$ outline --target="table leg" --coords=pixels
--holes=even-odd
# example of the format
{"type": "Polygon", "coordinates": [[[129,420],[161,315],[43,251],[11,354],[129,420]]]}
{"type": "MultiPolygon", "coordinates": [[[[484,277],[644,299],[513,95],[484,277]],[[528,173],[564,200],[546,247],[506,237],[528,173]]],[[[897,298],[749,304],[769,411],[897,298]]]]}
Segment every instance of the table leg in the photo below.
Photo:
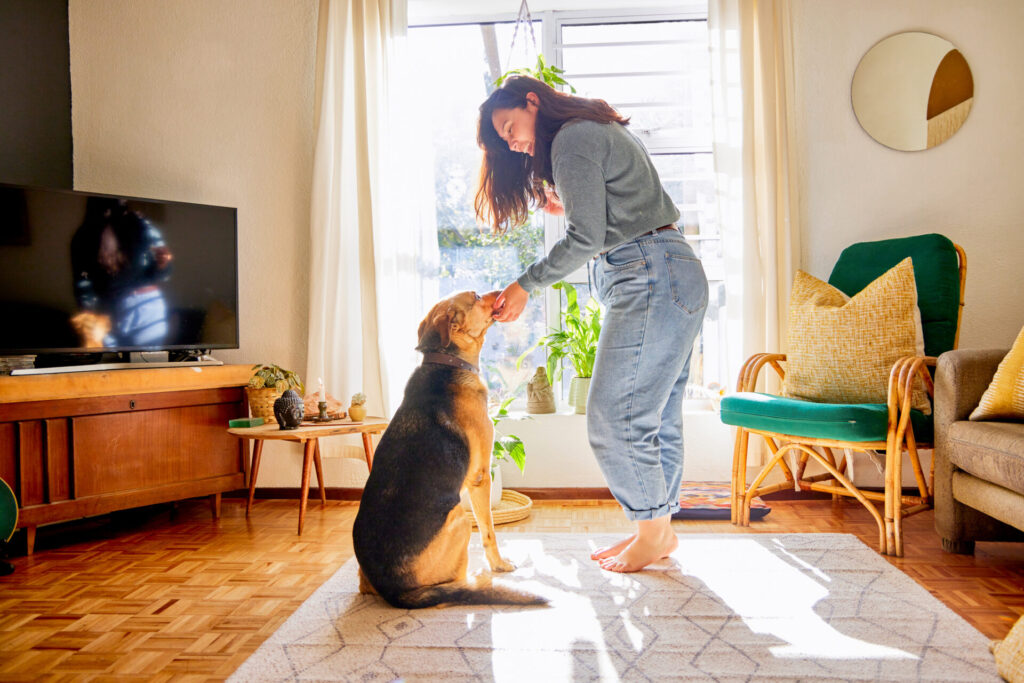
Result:
{"type": "Polygon", "coordinates": [[[221,493],[215,493],[210,496],[210,501],[213,518],[215,520],[219,519],[221,515],[221,493]]]}
{"type": "Polygon", "coordinates": [[[374,449],[371,436],[369,433],[362,433],[362,438],[366,460],[368,466],[368,470],[372,470],[373,455],[374,449]]]}
{"type": "Polygon", "coordinates": [[[305,440],[304,447],[304,452],[301,489],[300,494],[300,503],[298,529],[298,535],[302,532],[308,499],[308,493],[310,476],[312,467],[313,455],[316,447],[317,439],[305,440]]]}
{"type": "Polygon", "coordinates": [[[246,507],[246,515],[248,516],[254,497],[254,493],[263,446],[263,439],[255,439],[251,459],[249,477],[250,475],[248,497],[246,507]]]}
{"type": "Polygon", "coordinates": [[[315,438],[314,462],[321,501],[322,505],[326,505],[326,497],[322,467],[321,454],[319,446],[319,440],[315,438]]]}

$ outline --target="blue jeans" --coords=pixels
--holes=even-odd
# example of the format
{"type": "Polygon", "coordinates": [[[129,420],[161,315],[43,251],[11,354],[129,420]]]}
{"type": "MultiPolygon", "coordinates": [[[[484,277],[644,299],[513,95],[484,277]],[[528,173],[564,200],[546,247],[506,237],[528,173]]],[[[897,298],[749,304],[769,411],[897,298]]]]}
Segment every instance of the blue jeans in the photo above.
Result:
{"type": "Polygon", "coordinates": [[[589,442],[612,493],[630,520],[652,520],[678,511],[683,459],[682,406],[693,344],[701,328],[708,301],[708,283],[700,261],[678,231],[660,231],[617,246],[594,260],[594,282],[605,312],[587,404],[589,442]]]}

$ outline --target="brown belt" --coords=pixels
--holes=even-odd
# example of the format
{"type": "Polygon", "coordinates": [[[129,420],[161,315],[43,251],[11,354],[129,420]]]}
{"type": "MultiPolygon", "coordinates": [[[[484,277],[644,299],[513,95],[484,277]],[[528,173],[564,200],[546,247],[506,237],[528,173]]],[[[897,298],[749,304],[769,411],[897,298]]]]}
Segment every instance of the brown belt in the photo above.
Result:
{"type": "MultiPolygon", "coordinates": [[[[672,230],[679,230],[675,224],[667,224],[669,225],[662,226],[648,232],[642,234],[632,239],[637,239],[648,236],[656,235],[658,232],[672,230]]],[[[609,250],[601,251],[599,255],[605,255],[609,250]]]]}

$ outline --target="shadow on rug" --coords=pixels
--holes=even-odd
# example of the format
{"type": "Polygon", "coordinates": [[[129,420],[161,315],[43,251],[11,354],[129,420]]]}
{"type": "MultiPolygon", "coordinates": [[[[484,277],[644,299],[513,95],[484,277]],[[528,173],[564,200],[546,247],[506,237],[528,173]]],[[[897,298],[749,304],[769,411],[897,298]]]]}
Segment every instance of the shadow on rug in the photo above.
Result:
{"type": "MultiPolygon", "coordinates": [[[[459,680],[556,681],[567,680],[789,680],[1000,681],[985,637],[854,536],[841,534],[764,534],[682,535],[674,556],[640,573],[624,575],[602,571],[588,556],[591,549],[618,539],[612,536],[498,534],[502,552],[520,568],[498,580],[542,594],[551,600],[550,607],[442,607],[408,611],[389,607],[378,598],[357,593],[356,561],[350,560],[316,592],[230,677],[232,681],[336,680],[382,681],[459,680]]],[[[483,557],[475,536],[471,556],[480,565],[483,557]]]]}

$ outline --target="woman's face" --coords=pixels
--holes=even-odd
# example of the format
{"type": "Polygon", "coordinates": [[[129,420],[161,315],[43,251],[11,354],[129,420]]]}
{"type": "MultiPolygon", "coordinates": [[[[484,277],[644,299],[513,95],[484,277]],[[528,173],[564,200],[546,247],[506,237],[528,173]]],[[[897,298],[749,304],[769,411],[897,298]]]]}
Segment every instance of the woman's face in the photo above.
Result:
{"type": "Polygon", "coordinates": [[[536,94],[531,92],[526,95],[527,102],[524,108],[495,109],[492,115],[492,124],[496,132],[508,145],[512,151],[526,154],[532,157],[534,152],[535,130],[539,99],[536,94]]]}

